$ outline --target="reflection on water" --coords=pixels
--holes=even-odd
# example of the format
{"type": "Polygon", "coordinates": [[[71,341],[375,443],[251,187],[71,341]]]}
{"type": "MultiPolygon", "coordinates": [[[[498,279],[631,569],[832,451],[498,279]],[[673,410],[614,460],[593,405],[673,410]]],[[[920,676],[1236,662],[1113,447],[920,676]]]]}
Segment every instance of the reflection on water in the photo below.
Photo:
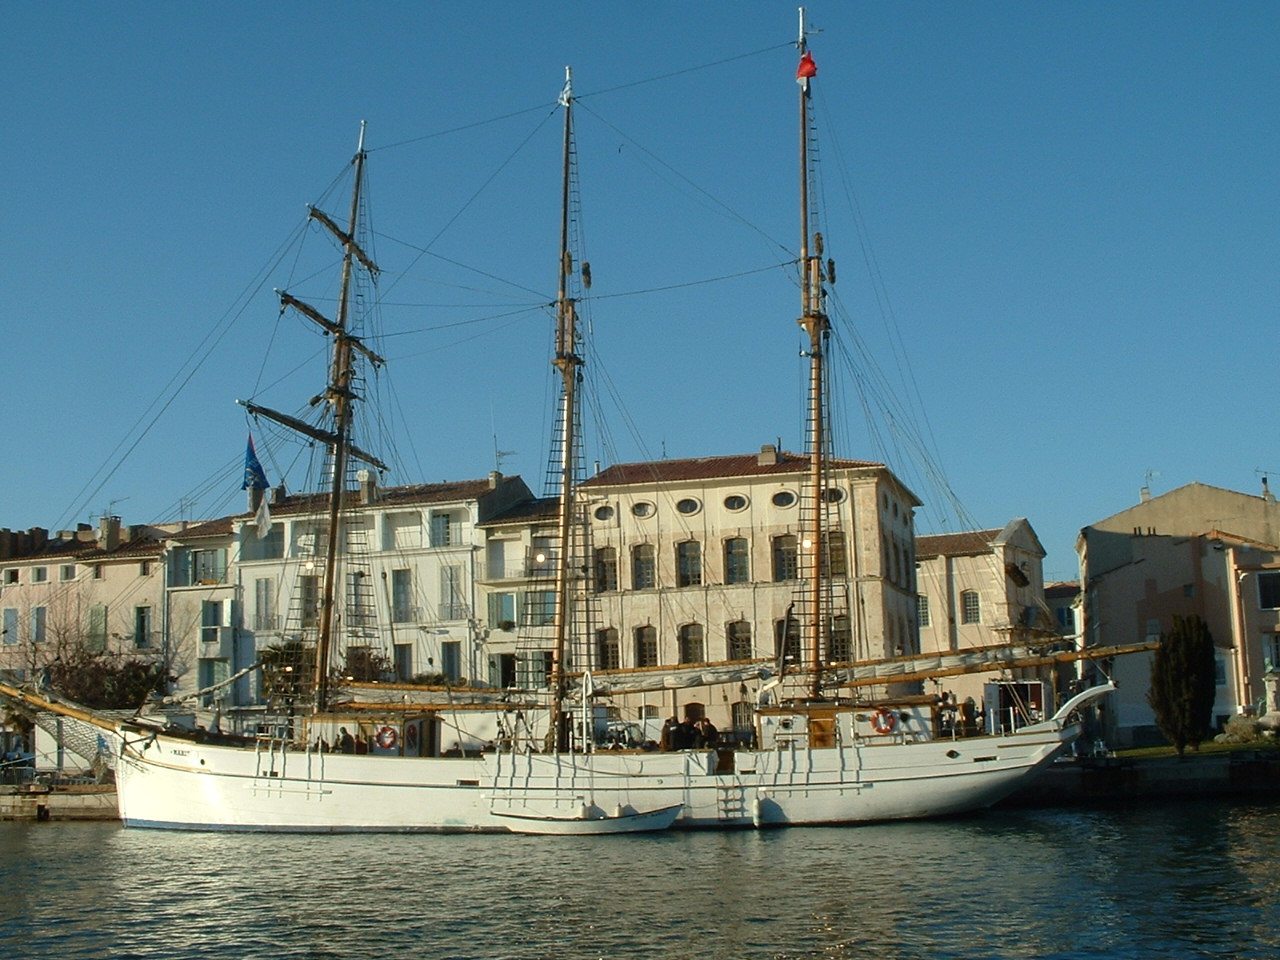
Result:
{"type": "Polygon", "coordinates": [[[947,822],[840,828],[593,838],[473,836],[266,836],[148,832],[104,824],[0,824],[0,957],[73,959],[190,957],[313,960],[392,957],[455,958],[607,958],[695,956],[699,958],[1058,958],[1280,955],[1280,809],[1190,802],[1152,810],[1012,811],[947,822]]]}

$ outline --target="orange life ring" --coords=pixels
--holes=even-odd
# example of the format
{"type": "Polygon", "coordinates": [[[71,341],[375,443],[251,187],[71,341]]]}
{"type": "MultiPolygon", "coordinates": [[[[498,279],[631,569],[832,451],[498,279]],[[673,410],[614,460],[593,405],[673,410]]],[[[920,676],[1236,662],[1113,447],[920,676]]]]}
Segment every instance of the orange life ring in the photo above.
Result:
{"type": "Polygon", "coordinates": [[[897,717],[890,711],[882,707],[872,714],[871,719],[871,725],[875,732],[882,735],[890,734],[895,730],[897,723],[897,717]]]}
{"type": "Polygon", "coordinates": [[[396,730],[392,726],[384,725],[378,729],[375,735],[375,741],[378,747],[385,749],[391,749],[396,745],[398,737],[396,730]]]}

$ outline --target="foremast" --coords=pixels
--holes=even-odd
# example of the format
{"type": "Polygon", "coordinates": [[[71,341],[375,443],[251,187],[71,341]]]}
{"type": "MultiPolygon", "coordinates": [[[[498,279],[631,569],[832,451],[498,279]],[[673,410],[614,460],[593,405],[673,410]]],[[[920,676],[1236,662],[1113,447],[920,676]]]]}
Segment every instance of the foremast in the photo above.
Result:
{"type": "Polygon", "coordinates": [[[824,273],[822,235],[813,228],[817,212],[811,209],[811,104],[810,87],[817,70],[807,45],[804,7],[799,9],[799,33],[796,45],[801,57],[797,73],[799,92],[800,279],[802,314],[798,322],[808,338],[807,432],[806,446],[809,459],[804,528],[801,543],[801,575],[809,602],[803,606],[802,636],[804,641],[803,659],[810,676],[809,697],[821,699],[824,639],[831,627],[834,605],[827,579],[833,571],[830,561],[824,562],[824,554],[833,547],[827,534],[826,514],[829,506],[826,494],[830,439],[827,431],[826,388],[827,383],[826,354],[830,325],[825,306],[824,280],[831,279],[832,267],[824,273]]]}
{"type": "MultiPolygon", "coordinates": [[[[575,597],[571,595],[575,554],[574,525],[577,521],[576,487],[580,479],[577,468],[581,441],[579,434],[578,390],[583,360],[578,352],[577,303],[570,290],[574,269],[570,233],[574,154],[572,118],[573,94],[570,68],[566,67],[565,85],[558,101],[564,108],[561,226],[556,316],[555,355],[551,363],[560,375],[559,446],[557,462],[553,466],[558,484],[557,549],[555,553],[553,639],[551,669],[551,733],[556,751],[568,751],[571,740],[564,702],[567,695],[567,656],[575,597]]],[[[583,262],[580,274],[584,287],[590,284],[589,266],[583,262]]]]}
{"type": "Polygon", "coordinates": [[[343,247],[341,281],[336,316],[333,320],[284,291],[277,291],[283,310],[292,308],[318,325],[334,339],[327,386],[321,394],[311,400],[313,405],[323,402],[329,404],[331,429],[312,426],[304,421],[246,401],[240,401],[248,410],[326,444],[330,465],[324,566],[317,615],[317,636],[312,676],[314,711],[324,710],[328,703],[330,666],[337,625],[338,556],[348,465],[356,458],[385,471],[386,464],[351,443],[354,403],[359,398],[354,389],[354,353],[359,352],[375,366],[383,365],[383,359],[363,344],[351,331],[351,305],[354,268],[358,262],[375,278],[379,269],[358,244],[357,237],[366,152],[364,148],[365,125],[362,121],[354,166],[353,184],[347,230],[343,230],[332,218],[314,207],[308,207],[308,217],[328,229],[343,247]]]}

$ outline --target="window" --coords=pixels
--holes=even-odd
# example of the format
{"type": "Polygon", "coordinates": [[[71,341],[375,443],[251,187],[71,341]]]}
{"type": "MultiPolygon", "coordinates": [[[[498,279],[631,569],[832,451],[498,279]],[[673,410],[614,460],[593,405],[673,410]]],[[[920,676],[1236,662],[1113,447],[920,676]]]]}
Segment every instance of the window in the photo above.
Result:
{"type": "Polygon", "coordinates": [[[641,667],[657,666],[659,662],[657,632],[655,627],[647,625],[635,629],[636,666],[641,667]]]}
{"type": "Polygon", "coordinates": [[[787,508],[793,506],[796,502],[796,495],[790,491],[779,491],[772,496],[771,501],[775,506],[782,508],[787,508]]]}
{"type": "Polygon", "coordinates": [[[853,659],[851,638],[850,619],[847,615],[838,615],[831,618],[829,630],[827,658],[828,662],[835,663],[849,662],[853,659]]]}
{"type": "Polygon", "coordinates": [[[823,552],[822,550],[824,574],[830,577],[844,577],[848,575],[848,565],[844,531],[830,530],[824,532],[822,536],[823,552]]]}
{"type": "Polygon", "coordinates": [[[832,487],[823,490],[821,498],[823,502],[835,504],[842,502],[845,498],[845,494],[843,490],[839,488],[832,487]]]}
{"type": "Polygon", "coordinates": [[[556,605],[556,596],[554,591],[530,591],[526,596],[527,623],[532,626],[542,626],[554,624],[556,605]]]}
{"type": "Polygon", "coordinates": [[[632,549],[632,587],[637,590],[654,588],[656,584],[655,549],[651,544],[637,544],[632,549]]]}
{"type": "Polygon", "coordinates": [[[491,593],[488,600],[489,616],[489,625],[491,629],[510,631],[516,627],[516,593],[491,593]]]}
{"type": "Polygon", "coordinates": [[[299,578],[299,592],[302,623],[302,627],[315,627],[319,624],[320,612],[320,577],[316,575],[304,575],[299,578]]]}
{"type": "Polygon", "coordinates": [[[643,518],[651,516],[655,513],[655,508],[653,503],[646,501],[639,501],[634,503],[631,509],[632,514],[639,518],[643,518]]]}
{"type": "Polygon", "coordinates": [[[152,621],[152,607],[143,605],[135,607],[134,618],[134,645],[139,649],[151,647],[152,621]]]}
{"type": "Polygon", "coordinates": [[[17,644],[19,641],[18,628],[18,610],[15,608],[4,608],[0,624],[0,628],[3,632],[3,643],[7,645],[12,644],[17,644]]]}
{"type": "Polygon", "coordinates": [[[107,607],[103,604],[92,604],[88,610],[88,627],[86,637],[86,649],[92,652],[101,652],[106,649],[107,629],[107,607]]]}
{"type": "Polygon", "coordinates": [[[732,621],[726,626],[727,649],[727,660],[741,660],[750,659],[753,655],[751,632],[751,625],[747,620],[732,621]]]}
{"type": "Polygon", "coordinates": [[[746,508],[748,504],[747,497],[740,495],[729,495],[724,500],[724,507],[731,512],[737,512],[746,508]]]}
{"type": "Polygon", "coordinates": [[[59,579],[64,582],[76,580],[76,567],[73,563],[59,566],[59,579]]]}
{"type": "Polygon", "coordinates": [[[1280,572],[1266,572],[1258,574],[1259,604],[1261,609],[1275,609],[1280,608],[1280,572]]]}
{"type": "Polygon", "coordinates": [[[403,513],[386,515],[383,521],[383,542],[385,550],[400,550],[418,548],[422,546],[422,515],[416,511],[403,513]]]}
{"type": "Polygon", "coordinates": [[[94,580],[102,580],[105,576],[105,565],[100,563],[92,565],[92,576],[94,580]]]}
{"type": "Polygon", "coordinates": [[[224,605],[222,601],[202,601],[201,630],[201,638],[204,643],[217,643],[220,639],[220,629],[224,624],[224,605]]]}
{"type": "Polygon", "coordinates": [[[917,598],[917,622],[920,627],[930,627],[930,615],[929,600],[927,596],[920,594],[917,598]]]}
{"type": "Polygon", "coordinates": [[[618,590],[618,580],[617,551],[613,546],[597,547],[594,552],[594,565],[595,587],[596,592],[610,592],[618,590]]]}
{"type": "Polygon", "coordinates": [[[699,624],[687,624],[680,627],[679,632],[679,651],[680,663],[698,663],[705,662],[704,639],[703,627],[699,624]]]}
{"type": "Polygon", "coordinates": [[[40,583],[47,582],[48,578],[48,567],[33,567],[31,577],[32,583],[40,583]]]}
{"type": "Polygon", "coordinates": [[[702,577],[700,545],[697,541],[684,541],[676,545],[677,573],[677,586],[681,587],[696,586],[702,584],[702,577]]]}
{"type": "Polygon", "coordinates": [[[31,614],[31,641],[34,643],[42,643],[46,641],[47,612],[47,608],[40,606],[32,609],[31,614]]]}
{"type": "Polygon", "coordinates": [[[441,547],[455,545],[459,542],[460,530],[460,524],[456,518],[447,513],[432,513],[430,520],[430,547],[441,547]]]}
{"type": "Polygon", "coordinates": [[[552,652],[536,650],[518,656],[516,662],[516,685],[526,689],[543,688],[550,686],[552,669],[552,652]]]}
{"type": "Polygon", "coordinates": [[[395,643],[393,651],[393,661],[397,679],[403,682],[409,681],[413,675],[413,643],[395,643]]]}
{"type": "Polygon", "coordinates": [[[1193,583],[1183,584],[1182,592],[1184,597],[1189,598],[1193,598],[1195,595],[1195,584],[1193,583]]]}
{"type": "Polygon", "coordinates": [[[458,681],[461,677],[461,641],[442,641],[441,646],[441,670],[447,681],[458,681]]]}
{"type": "MultiPolygon", "coordinates": [[[[264,537],[259,538],[256,533],[256,526],[245,526],[241,546],[241,559],[248,561],[279,559],[284,556],[285,543],[284,536],[284,524],[278,523],[272,525],[264,537]]],[[[141,575],[147,575],[150,571],[149,566],[141,575]]],[[[145,566],[150,561],[144,561],[145,566]]]]}
{"type": "MultiPolygon", "coordinates": [[[[191,571],[190,584],[214,584],[224,582],[226,578],[226,549],[212,549],[193,551],[190,555],[191,571]]],[[[95,579],[100,577],[95,567],[95,579]]]]}
{"type": "Polygon", "coordinates": [[[613,507],[607,504],[597,507],[594,511],[594,517],[600,521],[607,521],[612,519],[615,511],[613,507]]]}
{"type": "Polygon", "coordinates": [[[145,577],[150,575],[152,571],[152,562],[149,560],[144,560],[139,562],[139,576],[145,577]]]}
{"type": "Polygon", "coordinates": [[[753,705],[748,701],[739,701],[731,704],[731,721],[733,729],[740,737],[749,736],[753,733],[755,712],[753,705]]]}
{"type": "Polygon", "coordinates": [[[439,581],[440,597],[439,616],[445,620],[458,620],[467,618],[469,611],[465,599],[462,580],[462,567],[458,565],[445,565],[440,568],[440,577],[439,581]]]}
{"type": "Polygon", "coordinates": [[[605,628],[597,632],[597,664],[600,669],[615,670],[621,668],[620,644],[617,630],[613,628],[605,628]]]}
{"type": "Polygon", "coordinates": [[[797,541],[794,535],[787,534],[774,537],[772,543],[773,581],[779,582],[797,579],[798,570],[797,551],[797,541]]]}
{"type": "Polygon", "coordinates": [[[5,585],[15,585],[19,583],[19,570],[16,568],[6,568],[3,573],[3,581],[5,585]]]}
{"type": "Polygon", "coordinates": [[[1075,628],[1075,619],[1073,607],[1058,607],[1055,611],[1057,620],[1062,630],[1066,632],[1074,632],[1075,628]]]}
{"type": "Polygon", "coordinates": [[[701,502],[694,498],[682,498],[676,504],[676,508],[678,512],[684,515],[693,515],[699,512],[701,508],[701,502]]]}
{"type": "Polygon", "coordinates": [[[1280,633],[1262,636],[1262,642],[1264,654],[1264,668],[1266,672],[1280,671],[1280,633]]]}
{"type": "Polygon", "coordinates": [[[981,622],[980,598],[977,592],[972,590],[966,590],[961,593],[961,622],[965,624],[975,624],[981,622]]]}
{"type": "Polygon", "coordinates": [[[391,570],[392,614],[392,623],[398,623],[412,622],[415,618],[411,570],[406,568],[391,570]]]}
{"type": "Polygon", "coordinates": [[[798,662],[800,658],[800,628],[799,623],[793,616],[775,622],[775,650],[780,654],[781,658],[789,662],[798,662]]]}
{"type": "Polygon", "coordinates": [[[548,574],[553,570],[555,554],[553,547],[553,538],[548,536],[538,536],[532,538],[528,567],[530,575],[548,574]]]}
{"type": "Polygon", "coordinates": [[[254,578],[254,606],[253,627],[254,631],[270,631],[278,629],[278,625],[276,617],[276,586],[274,580],[267,578],[254,578]]]}
{"type": "Polygon", "coordinates": [[[725,583],[730,584],[738,584],[750,582],[749,544],[746,538],[730,538],[724,544],[725,583]]]}
{"type": "MultiPolygon", "coordinates": [[[[228,659],[212,658],[202,658],[197,661],[197,670],[198,680],[201,690],[225,682],[230,676],[230,665],[228,659]]],[[[223,695],[223,689],[205,695],[202,699],[202,705],[206,707],[211,706],[214,700],[223,695]]]]}

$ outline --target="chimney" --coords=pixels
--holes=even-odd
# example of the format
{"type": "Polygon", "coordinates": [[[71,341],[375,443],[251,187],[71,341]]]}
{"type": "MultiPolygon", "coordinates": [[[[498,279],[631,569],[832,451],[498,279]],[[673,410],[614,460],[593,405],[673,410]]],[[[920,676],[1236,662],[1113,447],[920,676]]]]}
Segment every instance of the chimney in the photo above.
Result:
{"type": "Polygon", "coordinates": [[[86,523],[78,523],[75,533],[75,539],[80,542],[88,543],[93,542],[98,539],[97,535],[91,526],[86,523]]]}
{"type": "Polygon", "coordinates": [[[120,544],[120,534],[121,518],[117,516],[104,516],[100,520],[97,536],[100,548],[109,551],[116,549],[120,544]]]}
{"type": "Polygon", "coordinates": [[[48,542],[49,536],[49,532],[46,528],[33,527],[28,532],[31,550],[34,552],[43,548],[48,542]]]}
{"type": "Polygon", "coordinates": [[[273,506],[283,504],[287,498],[287,491],[283,481],[277,486],[271,489],[271,503],[273,506]]]}
{"type": "Polygon", "coordinates": [[[1143,503],[1149,502],[1151,498],[1150,488],[1147,486],[1140,487],[1140,502],[1143,503]]]}
{"type": "Polygon", "coordinates": [[[1269,488],[1268,477],[1264,475],[1261,480],[1262,484],[1262,496],[1264,500],[1269,503],[1275,503],[1275,497],[1269,488]]]}
{"type": "Polygon", "coordinates": [[[0,558],[7,559],[15,555],[15,536],[9,528],[0,529],[0,558]]]}
{"type": "Polygon", "coordinates": [[[781,462],[781,458],[775,445],[771,444],[766,444],[761,447],[757,460],[759,466],[775,465],[781,462]]]}
{"type": "Polygon", "coordinates": [[[503,478],[503,476],[500,471],[494,470],[489,473],[488,481],[490,490],[497,489],[503,478]]]}
{"type": "Polygon", "coordinates": [[[373,471],[365,469],[357,472],[357,479],[359,486],[359,497],[362,504],[370,504],[376,501],[378,493],[376,476],[373,471]]]}

